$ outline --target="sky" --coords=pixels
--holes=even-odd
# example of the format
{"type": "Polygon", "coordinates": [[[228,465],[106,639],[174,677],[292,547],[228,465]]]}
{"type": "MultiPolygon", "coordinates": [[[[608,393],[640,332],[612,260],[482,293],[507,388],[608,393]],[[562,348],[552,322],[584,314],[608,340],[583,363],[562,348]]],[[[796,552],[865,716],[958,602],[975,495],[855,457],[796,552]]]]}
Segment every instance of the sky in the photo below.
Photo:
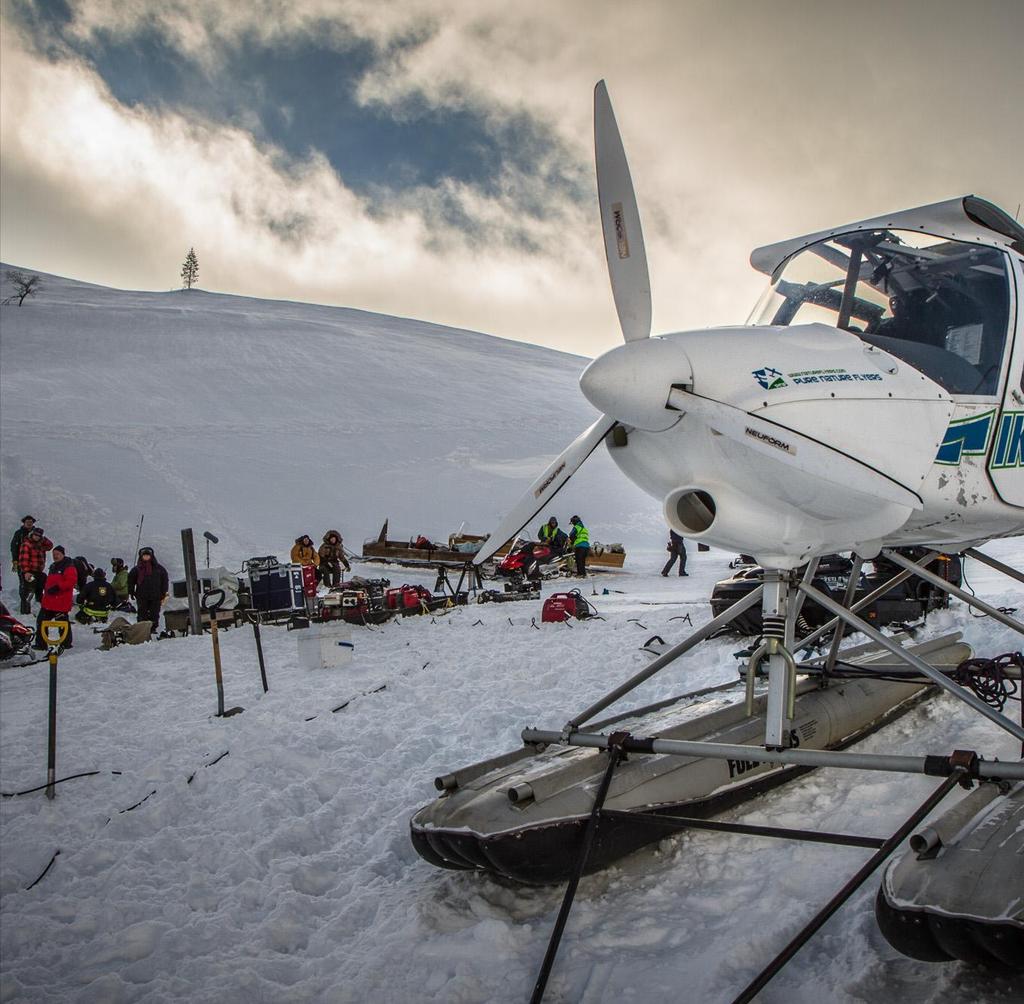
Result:
{"type": "Polygon", "coordinates": [[[766,281],[747,262],[757,245],[892,211],[974,192],[1014,214],[1024,199],[1024,139],[1020,126],[1024,5],[1017,0],[860,0],[638,0],[628,3],[593,0],[394,0],[250,0],[0,0],[0,256],[6,263],[128,289],[175,289],[187,250],[196,248],[204,290],[350,306],[477,330],[593,356],[621,340],[607,279],[593,177],[593,84],[607,80],[637,190],[651,272],[655,333],[743,322],[766,281]]]}

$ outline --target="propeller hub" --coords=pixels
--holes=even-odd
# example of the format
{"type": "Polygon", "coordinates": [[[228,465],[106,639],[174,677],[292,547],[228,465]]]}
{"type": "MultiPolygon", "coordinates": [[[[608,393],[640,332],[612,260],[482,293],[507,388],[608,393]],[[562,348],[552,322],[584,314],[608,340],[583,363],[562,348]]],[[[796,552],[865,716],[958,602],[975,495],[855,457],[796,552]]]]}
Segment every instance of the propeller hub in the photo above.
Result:
{"type": "Polygon", "coordinates": [[[673,385],[693,386],[693,369],[687,354],[675,340],[652,338],[628,342],[611,350],[590,363],[581,376],[580,385],[584,396],[599,410],[625,424],[648,431],[662,431],[671,427],[680,417],[679,412],[666,407],[673,385]]]}

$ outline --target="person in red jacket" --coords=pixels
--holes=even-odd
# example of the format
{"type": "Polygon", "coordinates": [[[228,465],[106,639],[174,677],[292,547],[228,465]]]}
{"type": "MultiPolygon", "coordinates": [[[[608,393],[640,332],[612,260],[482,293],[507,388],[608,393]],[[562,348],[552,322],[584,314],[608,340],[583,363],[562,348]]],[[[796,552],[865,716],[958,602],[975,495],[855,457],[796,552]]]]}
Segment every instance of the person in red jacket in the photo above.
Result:
{"type": "Polygon", "coordinates": [[[33,527],[20,544],[17,561],[19,578],[20,614],[31,614],[31,600],[33,596],[41,603],[44,589],[46,554],[53,546],[52,542],[44,536],[42,528],[33,527]]]}
{"type": "Polygon", "coordinates": [[[42,605],[37,618],[37,629],[34,647],[39,650],[44,650],[48,647],[42,633],[42,623],[47,620],[66,621],[70,624],[63,648],[67,649],[72,647],[72,639],[69,614],[73,604],[78,577],[74,562],[66,556],[64,548],[60,546],[53,546],[52,551],[54,560],[44,583],[42,605]]]}

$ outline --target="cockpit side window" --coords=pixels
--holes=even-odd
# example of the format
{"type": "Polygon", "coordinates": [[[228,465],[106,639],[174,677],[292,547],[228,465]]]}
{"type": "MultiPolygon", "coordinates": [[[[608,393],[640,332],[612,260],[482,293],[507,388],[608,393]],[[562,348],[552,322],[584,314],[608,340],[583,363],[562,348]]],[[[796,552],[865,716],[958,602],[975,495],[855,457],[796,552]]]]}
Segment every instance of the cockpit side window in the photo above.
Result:
{"type": "Polygon", "coordinates": [[[906,232],[876,231],[847,234],[809,246],[789,260],[750,320],[755,324],[787,325],[819,322],[847,330],[920,370],[954,395],[996,395],[1009,325],[1010,294],[1005,254],[997,249],[906,232]]]}

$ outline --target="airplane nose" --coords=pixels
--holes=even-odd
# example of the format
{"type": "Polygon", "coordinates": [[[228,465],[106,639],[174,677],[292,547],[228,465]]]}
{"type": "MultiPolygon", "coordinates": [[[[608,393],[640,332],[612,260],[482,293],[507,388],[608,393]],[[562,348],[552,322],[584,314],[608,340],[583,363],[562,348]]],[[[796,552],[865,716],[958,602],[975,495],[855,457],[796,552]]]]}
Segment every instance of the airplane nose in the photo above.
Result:
{"type": "Polygon", "coordinates": [[[692,387],[693,379],[692,365],[683,348],[666,339],[651,338],[626,343],[613,349],[591,362],[580,377],[580,385],[584,396],[599,410],[625,424],[649,431],[662,431],[672,426],[679,418],[679,412],[665,408],[673,383],[692,387]]]}

